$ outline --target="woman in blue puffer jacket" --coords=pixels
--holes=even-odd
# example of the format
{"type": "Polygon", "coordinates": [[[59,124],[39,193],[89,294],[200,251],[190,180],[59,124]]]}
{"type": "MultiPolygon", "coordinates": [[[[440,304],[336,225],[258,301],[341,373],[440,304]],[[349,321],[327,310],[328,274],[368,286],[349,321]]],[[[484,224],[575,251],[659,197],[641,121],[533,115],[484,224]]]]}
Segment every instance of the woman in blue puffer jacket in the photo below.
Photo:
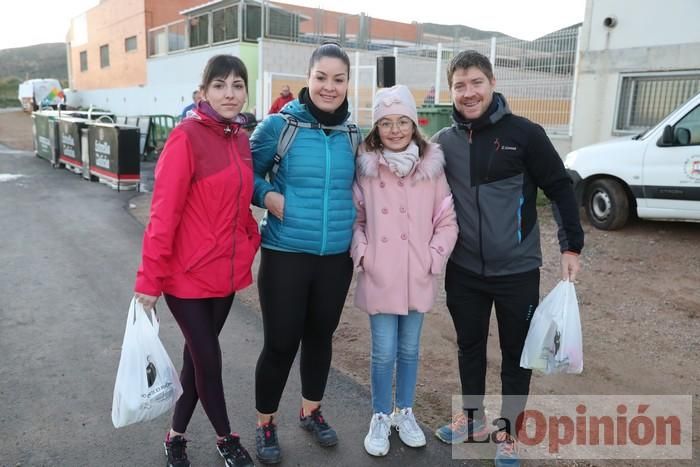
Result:
{"type": "Polygon", "coordinates": [[[282,159],[272,183],[265,178],[272,170],[280,136],[286,124],[285,118],[278,114],[268,116],[256,129],[251,138],[255,183],[253,203],[268,210],[261,227],[262,245],[258,284],[264,331],[264,345],[256,367],[256,407],[258,414],[256,437],[257,457],[264,463],[276,463],[282,459],[274,419],[292,363],[301,344],[300,368],[302,385],[300,423],[323,447],[337,444],[337,435],[321,414],[320,405],[325,389],[332,353],[332,336],[338,324],[352,276],[352,263],[349,253],[355,211],[352,199],[352,186],[354,175],[354,152],[348,132],[320,127],[343,127],[349,118],[347,95],[350,67],[348,55],[337,44],[324,44],[315,50],[310,59],[308,74],[308,87],[302,89],[297,98],[285,105],[281,112],[301,122],[291,145],[282,159]]]}

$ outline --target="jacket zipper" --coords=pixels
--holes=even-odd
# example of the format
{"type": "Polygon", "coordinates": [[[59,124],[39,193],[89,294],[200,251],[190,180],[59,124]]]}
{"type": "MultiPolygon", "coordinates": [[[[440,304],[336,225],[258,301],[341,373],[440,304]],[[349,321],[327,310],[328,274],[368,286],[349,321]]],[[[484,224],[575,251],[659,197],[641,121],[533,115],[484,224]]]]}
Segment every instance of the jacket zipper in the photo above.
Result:
{"type": "Polygon", "coordinates": [[[327,241],[328,217],[328,194],[330,179],[330,157],[329,144],[328,140],[329,136],[322,130],[320,130],[325,139],[326,159],[324,192],[323,209],[323,222],[322,241],[320,255],[324,255],[325,253],[327,241]]]}
{"type": "MultiPolygon", "coordinates": [[[[238,193],[236,197],[236,209],[232,221],[233,225],[232,238],[231,267],[232,274],[231,277],[231,288],[235,291],[235,268],[234,266],[235,262],[236,240],[236,230],[240,209],[240,202],[243,180],[239,160],[235,157],[235,153],[232,149],[234,142],[233,137],[229,136],[229,145],[228,143],[229,154],[232,163],[235,163],[239,179],[238,193]]],[[[230,127],[226,127],[230,130],[230,127]]]]}
{"type": "MultiPolygon", "coordinates": [[[[478,220],[479,252],[481,263],[481,275],[484,276],[485,274],[485,261],[483,247],[482,219],[480,203],[480,185],[477,173],[476,182],[477,180],[476,191],[476,200],[478,220]]],[[[472,145],[473,141],[472,136],[473,131],[470,127],[468,134],[468,144],[470,157],[474,157],[472,149],[472,145]]],[[[476,168],[478,164],[475,163],[474,166],[476,168]]]]}

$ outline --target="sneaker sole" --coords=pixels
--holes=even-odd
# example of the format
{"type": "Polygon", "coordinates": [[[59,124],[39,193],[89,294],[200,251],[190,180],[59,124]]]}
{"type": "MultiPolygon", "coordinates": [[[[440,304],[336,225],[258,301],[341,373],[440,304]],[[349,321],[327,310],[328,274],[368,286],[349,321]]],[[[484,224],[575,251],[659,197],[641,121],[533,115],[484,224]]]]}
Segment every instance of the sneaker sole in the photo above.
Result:
{"type": "Polygon", "coordinates": [[[300,423],[299,426],[306,431],[312,434],[321,447],[332,447],[337,445],[338,443],[338,439],[336,438],[335,440],[329,441],[323,441],[318,438],[314,432],[313,429],[308,427],[302,423],[300,423]]]}
{"type": "Polygon", "coordinates": [[[424,439],[415,441],[408,441],[401,438],[400,431],[399,432],[399,438],[403,443],[405,445],[412,448],[418,448],[425,447],[427,443],[428,442],[424,439]]]}
{"type": "Polygon", "coordinates": [[[365,451],[370,455],[376,457],[383,457],[387,455],[389,451],[390,447],[388,445],[385,451],[377,451],[373,450],[369,447],[367,442],[367,438],[365,438],[364,445],[365,451]]]}
{"type": "MultiPolygon", "coordinates": [[[[468,437],[453,439],[448,440],[448,439],[443,438],[441,434],[437,431],[433,434],[442,442],[450,445],[455,444],[459,444],[463,443],[467,441],[468,437]]],[[[485,436],[489,434],[489,432],[486,428],[483,430],[472,434],[472,438],[479,441],[485,436]]]]}
{"type": "Polygon", "coordinates": [[[272,465],[280,463],[282,460],[282,456],[280,455],[279,457],[272,459],[267,459],[260,457],[256,452],[256,459],[257,459],[263,464],[268,465],[272,465]]]}

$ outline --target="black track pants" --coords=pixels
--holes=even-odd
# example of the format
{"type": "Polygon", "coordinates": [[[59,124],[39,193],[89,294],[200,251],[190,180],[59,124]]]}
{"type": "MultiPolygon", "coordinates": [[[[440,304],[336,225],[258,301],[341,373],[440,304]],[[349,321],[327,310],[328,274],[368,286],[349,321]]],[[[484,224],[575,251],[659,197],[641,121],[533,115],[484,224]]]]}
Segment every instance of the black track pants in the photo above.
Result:
{"type": "Polygon", "coordinates": [[[487,362],[487,342],[491,310],[494,303],[497,317],[502,361],[501,371],[502,395],[516,397],[505,399],[501,409],[501,416],[507,418],[513,423],[525,407],[529,390],[531,371],[519,367],[520,358],[531,319],[539,301],[539,289],[540,273],[538,269],[523,273],[504,276],[486,277],[475,275],[450,261],[447,266],[445,284],[447,305],[451,314],[457,335],[459,369],[465,408],[482,411],[487,362]]]}

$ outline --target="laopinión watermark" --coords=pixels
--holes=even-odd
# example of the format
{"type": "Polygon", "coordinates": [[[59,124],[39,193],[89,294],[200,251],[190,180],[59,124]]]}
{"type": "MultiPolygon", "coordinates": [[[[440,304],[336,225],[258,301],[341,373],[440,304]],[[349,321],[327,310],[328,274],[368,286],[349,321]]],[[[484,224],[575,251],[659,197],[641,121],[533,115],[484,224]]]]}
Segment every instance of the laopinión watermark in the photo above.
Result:
{"type": "MultiPolygon", "coordinates": [[[[470,433],[465,442],[452,445],[453,459],[492,459],[498,440],[495,433],[500,429],[515,434],[516,430],[520,457],[524,459],[692,459],[692,420],[693,408],[691,395],[530,395],[523,411],[524,400],[523,396],[506,396],[486,395],[484,400],[486,429],[476,434],[470,433]],[[521,407],[513,417],[501,417],[500,413],[513,412],[513,407],[521,407]]],[[[462,412],[479,420],[485,415],[478,409],[480,397],[455,395],[452,399],[453,413],[462,412]]]]}

